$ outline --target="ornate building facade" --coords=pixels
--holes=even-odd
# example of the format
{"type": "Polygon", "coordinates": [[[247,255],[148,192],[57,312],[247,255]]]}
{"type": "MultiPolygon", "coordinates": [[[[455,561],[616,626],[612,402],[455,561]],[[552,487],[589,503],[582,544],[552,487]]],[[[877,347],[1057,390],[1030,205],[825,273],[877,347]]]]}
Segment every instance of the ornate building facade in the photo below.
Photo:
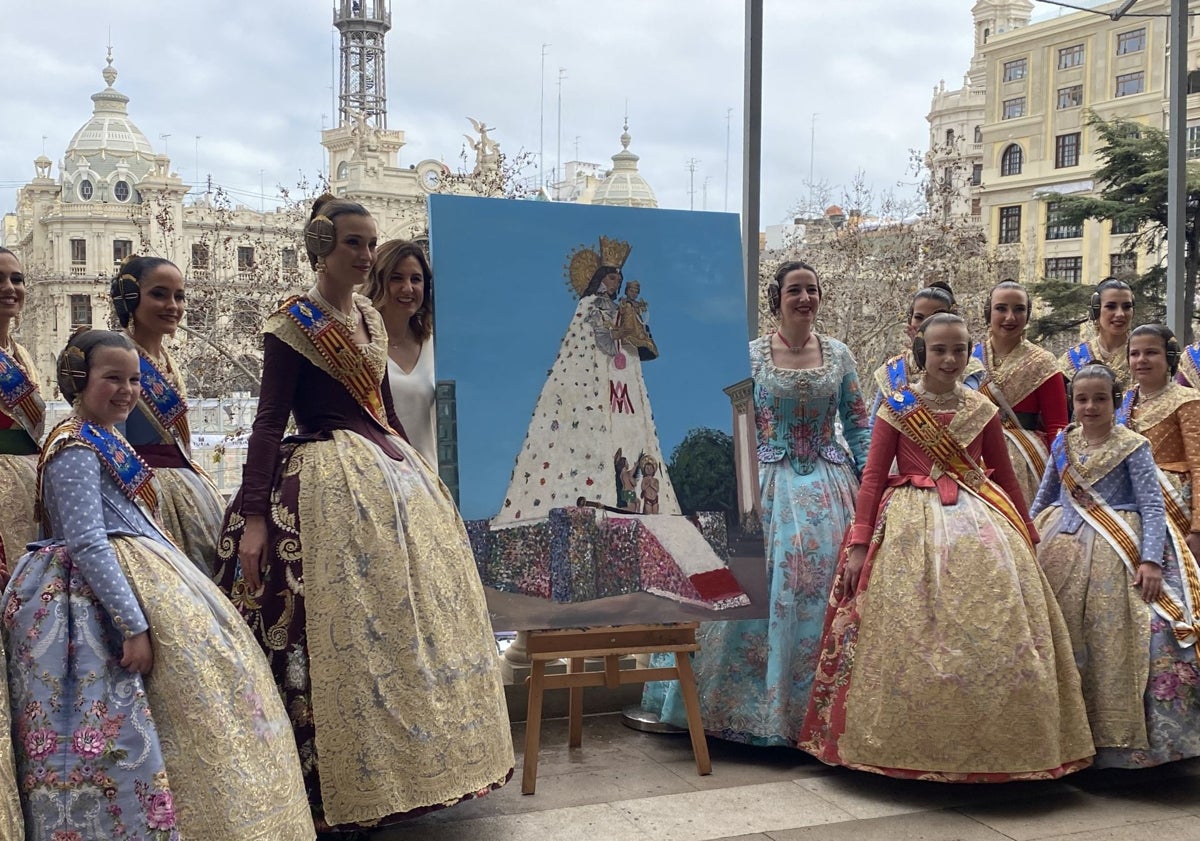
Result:
{"type": "MultiPolygon", "coordinates": [[[[1092,283],[1105,276],[1138,271],[1151,256],[1128,253],[1123,242],[1129,231],[1112,230],[1110,223],[1091,220],[1078,227],[1060,223],[1055,219],[1054,195],[1089,193],[1097,189],[1092,175],[1100,166],[1096,153],[1100,138],[1086,123],[1089,111],[1104,119],[1120,118],[1166,130],[1169,93],[1166,82],[1169,0],[1139,0],[1129,16],[1110,18],[1122,3],[1112,2],[1096,8],[1101,14],[1074,12],[1031,24],[1031,0],[979,0],[973,5],[974,53],[961,89],[947,90],[944,83],[935,88],[930,113],[930,166],[934,184],[934,208],[945,215],[967,215],[978,221],[1014,276],[1026,281],[1053,279],[1092,283]]],[[[1200,97],[1188,97],[1189,157],[1200,156],[1200,97]]],[[[1187,47],[1190,67],[1200,66],[1200,45],[1193,22],[1187,47]]]]}

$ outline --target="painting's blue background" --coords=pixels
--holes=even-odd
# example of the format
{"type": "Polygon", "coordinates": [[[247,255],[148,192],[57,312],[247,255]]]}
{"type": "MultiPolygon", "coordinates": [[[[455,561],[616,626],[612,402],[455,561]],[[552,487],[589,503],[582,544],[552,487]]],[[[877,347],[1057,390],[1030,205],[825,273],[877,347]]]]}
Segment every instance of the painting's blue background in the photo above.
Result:
{"type": "Polygon", "coordinates": [[[535,404],[578,301],[565,273],[571,252],[581,244],[598,251],[600,235],[628,242],[633,247],[622,269],[625,282],[640,281],[640,298],[648,302],[647,322],[661,355],[642,366],[663,454],[666,459],[690,429],[705,426],[732,433],[732,408],[723,389],[749,376],[743,275],[739,223],[735,214],[611,207],[436,195],[430,197],[430,230],[435,303],[436,378],[456,380],[460,506],[464,519],[492,518],[499,510],[535,404]]]}

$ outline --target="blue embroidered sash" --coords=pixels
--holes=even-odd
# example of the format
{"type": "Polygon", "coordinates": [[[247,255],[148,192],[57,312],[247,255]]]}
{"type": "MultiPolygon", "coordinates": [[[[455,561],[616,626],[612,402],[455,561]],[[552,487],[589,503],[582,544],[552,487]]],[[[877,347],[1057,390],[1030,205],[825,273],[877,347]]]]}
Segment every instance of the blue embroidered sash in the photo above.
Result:
{"type": "Polygon", "coordinates": [[[141,397],[143,402],[158,422],[168,433],[175,433],[177,440],[190,449],[190,431],[187,414],[188,407],[186,401],[145,353],[140,353],[141,389],[141,397]]]}
{"type": "Polygon", "coordinates": [[[16,419],[35,442],[40,438],[41,425],[44,419],[45,405],[40,396],[37,386],[12,355],[0,349],[0,403],[3,403],[5,413],[16,419]]]}
{"type": "Polygon", "coordinates": [[[1200,342],[1188,345],[1184,350],[1181,360],[1180,368],[1189,385],[1195,388],[1200,388],[1200,342]]]}
{"type": "Polygon", "coordinates": [[[1117,423],[1131,428],[1132,411],[1136,403],[1138,392],[1138,388],[1128,389],[1124,395],[1122,402],[1116,413],[1116,419],[1117,423]]]}
{"type": "Polygon", "coordinates": [[[141,459],[131,445],[121,436],[76,417],[71,417],[59,424],[50,434],[39,461],[37,497],[39,520],[45,522],[42,506],[42,482],[46,463],[64,446],[71,442],[77,442],[86,446],[94,452],[126,497],[135,503],[140,501],[148,506],[152,514],[157,515],[158,498],[151,481],[153,474],[151,468],[141,459]]]}
{"type": "Polygon", "coordinates": [[[890,390],[895,392],[905,388],[909,385],[907,366],[904,353],[890,360],[887,364],[886,371],[890,390]]]}
{"type": "Polygon", "coordinates": [[[397,434],[388,424],[379,382],[369,368],[365,355],[354,343],[350,334],[335,320],[329,317],[309,298],[297,297],[286,303],[282,309],[302,330],[328,365],[331,373],[341,382],[372,419],[388,434],[397,434]]]}
{"type": "Polygon", "coordinates": [[[1067,353],[1071,365],[1074,371],[1078,371],[1084,366],[1094,361],[1094,357],[1092,353],[1088,342],[1084,342],[1069,349],[1067,353]]]}

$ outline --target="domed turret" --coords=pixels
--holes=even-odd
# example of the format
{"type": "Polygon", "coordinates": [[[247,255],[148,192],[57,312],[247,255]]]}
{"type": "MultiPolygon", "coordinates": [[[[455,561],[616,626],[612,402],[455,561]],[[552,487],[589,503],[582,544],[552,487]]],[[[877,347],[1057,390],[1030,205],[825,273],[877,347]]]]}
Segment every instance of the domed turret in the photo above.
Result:
{"type": "Polygon", "coordinates": [[[146,136],[130,119],[127,112],[129,98],[113,88],[118,71],[112,66],[111,48],[102,75],[107,85],[105,89],[93,95],[94,113],[73,136],[64,154],[62,172],[64,200],[79,202],[104,201],[127,202],[135,198],[134,185],[153,170],[154,150],[146,136]]]}
{"type": "Polygon", "coordinates": [[[658,207],[654,191],[638,170],[637,164],[639,156],[629,151],[631,139],[626,121],[621,139],[622,150],[612,156],[613,168],[601,183],[597,186],[591,203],[597,205],[644,207],[658,207]]]}

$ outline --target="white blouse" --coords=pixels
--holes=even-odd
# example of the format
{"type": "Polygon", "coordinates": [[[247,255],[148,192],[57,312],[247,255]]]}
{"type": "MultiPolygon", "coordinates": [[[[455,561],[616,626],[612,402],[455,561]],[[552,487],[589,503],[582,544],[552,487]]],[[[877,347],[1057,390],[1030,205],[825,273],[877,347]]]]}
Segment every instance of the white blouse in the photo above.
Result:
{"type": "Polygon", "coordinates": [[[423,343],[417,362],[410,373],[406,373],[392,359],[388,358],[388,378],[396,415],[403,426],[411,443],[434,469],[438,467],[437,450],[434,351],[432,337],[423,343]]]}

